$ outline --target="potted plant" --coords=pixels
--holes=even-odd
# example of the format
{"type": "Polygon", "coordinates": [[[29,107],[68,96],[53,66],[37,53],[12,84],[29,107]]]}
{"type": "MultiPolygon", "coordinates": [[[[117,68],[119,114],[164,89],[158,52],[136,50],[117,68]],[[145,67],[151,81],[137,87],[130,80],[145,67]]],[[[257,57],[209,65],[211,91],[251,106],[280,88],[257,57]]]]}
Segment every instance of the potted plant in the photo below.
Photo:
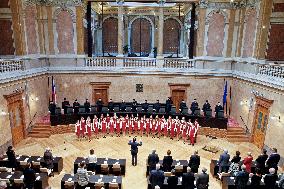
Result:
{"type": "Polygon", "coordinates": [[[158,57],[157,56],[157,47],[154,47],[153,50],[154,58],[158,57]]]}

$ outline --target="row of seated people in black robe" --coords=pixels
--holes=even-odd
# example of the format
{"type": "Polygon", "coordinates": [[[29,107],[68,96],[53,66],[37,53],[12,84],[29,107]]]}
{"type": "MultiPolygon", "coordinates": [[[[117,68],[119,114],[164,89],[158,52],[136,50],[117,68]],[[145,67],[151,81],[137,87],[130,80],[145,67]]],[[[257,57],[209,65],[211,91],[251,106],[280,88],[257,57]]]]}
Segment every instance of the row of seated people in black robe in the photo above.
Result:
{"type": "MultiPolygon", "coordinates": [[[[165,111],[166,113],[170,113],[172,106],[173,102],[169,96],[165,104],[165,111]]],[[[190,109],[193,115],[196,110],[199,110],[199,106],[195,98],[194,100],[191,104],[190,109]]],[[[104,105],[104,103],[100,97],[99,99],[96,103],[97,111],[102,113],[102,109],[104,105]]],[[[64,97],[64,101],[62,103],[62,109],[64,109],[64,114],[67,114],[67,108],[70,107],[70,103],[64,97]]],[[[76,99],[73,104],[74,114],[78,114],[79,112],[80,104],[76,99]]],[[[153,105],[153,111],[158,112],[159,112],[160,109],[162,105],[160,103],[158,99],[153,105]]],[[[207,99],[202,108],[203,112],[209,111],[211,110],[211,106],[207,99]]],[[[185,101],[183,99],[180,103],[179,108],[180,112],[182,112],[186,109],[188,108],[185,101]]],[[[131,105],[131,109],[132,113],[137,111],[138,103],[137,102],[134,98],[133,101],[131,105]]],[[[122,112],[126,111],[127,106],[124,100],[122,100],[122,101],[119,105],[119,110],[122,112]]],[[[90,107],[91,107],[90,103],[87,98],[84,104],[85,111],[86,113],[90,113],[90,107]]],[[[141,104],[141,107],[144,112],[147,112],[149,108],[149,105],[146,99],[145,102],[141,104]]],[[[109,111],[112,112],[114,111],[114,103],[111,98],[107,106],[109,111]]],[[[52,102],[51,103],[49,109],[52,115],[55,115],[56,104],[52,102]]],[[[224,109],[223,108],[219,101],[218,103],[215,107],[215,111],[216,113],[221,111],[224,109]]]]}

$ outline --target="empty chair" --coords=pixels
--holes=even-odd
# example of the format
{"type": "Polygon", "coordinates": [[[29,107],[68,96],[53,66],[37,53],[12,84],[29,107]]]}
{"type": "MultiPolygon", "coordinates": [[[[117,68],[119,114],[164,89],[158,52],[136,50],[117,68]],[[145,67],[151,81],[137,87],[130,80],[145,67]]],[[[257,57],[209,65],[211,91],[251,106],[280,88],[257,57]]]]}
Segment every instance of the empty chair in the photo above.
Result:
{"type": "Polygon", "coordinates": [[[85,113],[85,108],[84,107],[80,107],[79,109],[79,113],[85,113]]]}
{"type": "Polygon", "coordinates": [[[74,181],[65,181],[64,184],[64,188],[67,189],[74,189],[74,181]]]}
{"type": "Polygon", "coordinates": [[[138,106],[136,110],[137,110],[137,113],[142,113],[142,107],[140,106],[138,106]]]}
{"type": "Polygon", "coordinates": [[[33,169],[38,170],[40,170],[41,167],[40,162],[34,161],[32,163],[33,169]]]}
{"type": "Polygon", "coordinates": [[[195,109],[193,113],[193,115],[198,116],[200,116],[200,109],[195,109]]]}
{"type": "Polygon", "coordinates": [[[109,174],[109,169],[108,164],[102,164],[101,167],[101,173],[104,174],[109,174]]]}
{"type": "Polygon", "coordinates": [[[132,110],[133,109],[129,106],[126,107],[126,112],[131,112],[132,110]]]}
{"type": "Polygon", "coordinates": [[[73,111],[73,107],[68,107],[67,110],[67,114],[73,114],[74,110],[73,111]]]}
{"type": "Polygon", "coordinates": [[[108,113],[109,111],[108,107],[102,107],[102,113],[108,113]]]}
{"type": "Polygon", "coordinates": [[[165,113],[165,108],[163,107],[159,109],[159,113],[165,113]]]}
{"type": "Polygon", "coordinates": [[[95,189],[102,189],[100,188],[105,187],[104,183],[102,182],[95,182],[95,189]]]}
{"type": "Polygon", "coordinates": [[[117,176],[121,175],[121,168],[120,164],[114,164],[112,168],[113,168],[113,174],[117,176]]]}
{"type": "Polygon", "coordinates": [[[28,162],[26,161],[20,161],[20,166],[23,170],[24,169],[28,166],[28,162]]]}
{"type": "Polygon", "coordinates": [[[171,110],[170,113],[172,114],[176,114],[176,107],[174,105],[172,108],[171,106],[171,110]]]}
{"type": "Polygon", "coordinates": [[[114,112],[119,112],[120,111],[119,106],[115,106],[114,108],[114,112]]]}
{"type": "Polygon", "coordinates": [[[0,172],[8,172],[8,168],[6,167],[0,167],[0,172]]]}
{"type": "Polygon", "coordinates": [[[92,106],[91,109],[91,113],[93,113],[97,112],[97,108],[94,106],[92,106]]]}
{"type": "Polygon", "coordinates": [[[164,172],[164,176],[167,177],[171,176],[171,172],[164,172]]]}
{"type": "Polygon", "coordinates": [[[24,183],[23,179],[14,179],[14,183],[19,184],[23,184],[24,183]]]}
{"type": "Polygon", "coordinates": [[[204,116],[207,117],[212,117],[212,109],[208,110],[207,109],[204,113],[204,116]]]}
{"type": "Polygon", "coordinates": [[[184,108],[181,113],[184,114],[188,114],[188,108],[184,108]]]}
{"type": "Polygon", "coordinates": [[[153,105],[149,105],[148,110],[147,112],[152,114],[153,112],[153,105]]]}
{"type": "Polygon", "coordinates": [[[57,115],[61,114],[61,108],[59,107],[57,107],[55,111],[56,116],[57,115]]]}
{"type": "Polygon", "coordinates": [[[118,183],[109,183],[109,189],[118,189],[119,187],[118,183]]]}
{"type": "Polygon", "coordinates": [[[218,111],[216,114],[216,117],[219,118],[224,118],[224,111],[220,110],[222,111],[218,111]]]}
{"type": "Polygon", "coordinates": [[[183,165],[175,165],[175,174],[176,176],[180,176],[183,172],[183,165]]]}

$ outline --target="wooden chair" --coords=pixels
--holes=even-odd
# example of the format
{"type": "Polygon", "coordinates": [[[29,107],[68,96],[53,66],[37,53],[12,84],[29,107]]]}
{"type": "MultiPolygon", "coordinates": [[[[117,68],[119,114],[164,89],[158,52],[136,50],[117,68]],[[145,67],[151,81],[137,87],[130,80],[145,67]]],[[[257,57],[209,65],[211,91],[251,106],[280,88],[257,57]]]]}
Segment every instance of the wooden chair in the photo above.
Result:
{"type": "Polygon", "coordinates": [[[113,174],[117,176],[120,176],[121,174],[121,165],[119,164],[113,164],[113,174]]]}
{"type": "Polygon", "coordinates": [[[175,175],[178,176],[182,175],[183,171],[183,165],[175,165],[175,175]]]}
{"type": "Polygon", "coordinates": [[[34,171],[35,170],[39,170],[40,171],[41,166],[40,162],[34,161],[32,163],[34,171]]]}
{"type": "Polygon", "coordinates": [[[109,183],[109,189],[119,189],[119,187],[118,183],[109,183]]]}
{"type": "Polygon", "coordinates": [[[166,177],[170,177],[171,176],[171,172],[164,172],[164,176],[166,177]]]}
{"type": "Polygon", "coordinates": [[[47,168],[40,168],[40,172],[43,173],[49,174],[47,173],[49,172],[47,168]]]}
{"type": "Polygon", "coordinates": [[[95,189],[102,189],[100,188],[105,187],[104,183],[102,182],[95,182],[95,189]]]}
{"type": "Polygon", "coordinates": [[[8,168],[6,167],[0,167],[0,172],[8,172],[8,168]]]}
{"type": "Polygon", "coordinates": [[[20,161],[20,167],[23,169],[27,168],[27,166],[28,162],[26,161],[20,161]]]}
{"type": "Polygon", "coordinates": [[[74,189],[75,188],[74,185],[74,181],[65,181],[64,186],[65,189],[74,189]]]}
{"type": "Polygon", "coordinates": [[[109,169],[108,164],[102,164],[101,167],[101,173],[104,174],[108,175],[109,173],[109,169]]]}
{"type": "Polygon", "coordinates": [[[14,181],[13,188],[16,189],[22,189],[24,187],[24,183],[23,179],[14,179],[14,181]]]}

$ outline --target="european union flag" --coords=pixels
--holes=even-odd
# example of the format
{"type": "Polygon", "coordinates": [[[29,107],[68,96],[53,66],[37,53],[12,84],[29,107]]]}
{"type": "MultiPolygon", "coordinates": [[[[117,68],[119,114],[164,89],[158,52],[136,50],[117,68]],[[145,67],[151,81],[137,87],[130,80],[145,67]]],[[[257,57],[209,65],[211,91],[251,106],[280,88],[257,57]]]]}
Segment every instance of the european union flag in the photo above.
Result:
{"type": "Polygon", "coordinates": [[[228,84],[226,80],[224,88],[223,101],[223,106],[224,108],[227,100],[227,86],[228,84]]]}

